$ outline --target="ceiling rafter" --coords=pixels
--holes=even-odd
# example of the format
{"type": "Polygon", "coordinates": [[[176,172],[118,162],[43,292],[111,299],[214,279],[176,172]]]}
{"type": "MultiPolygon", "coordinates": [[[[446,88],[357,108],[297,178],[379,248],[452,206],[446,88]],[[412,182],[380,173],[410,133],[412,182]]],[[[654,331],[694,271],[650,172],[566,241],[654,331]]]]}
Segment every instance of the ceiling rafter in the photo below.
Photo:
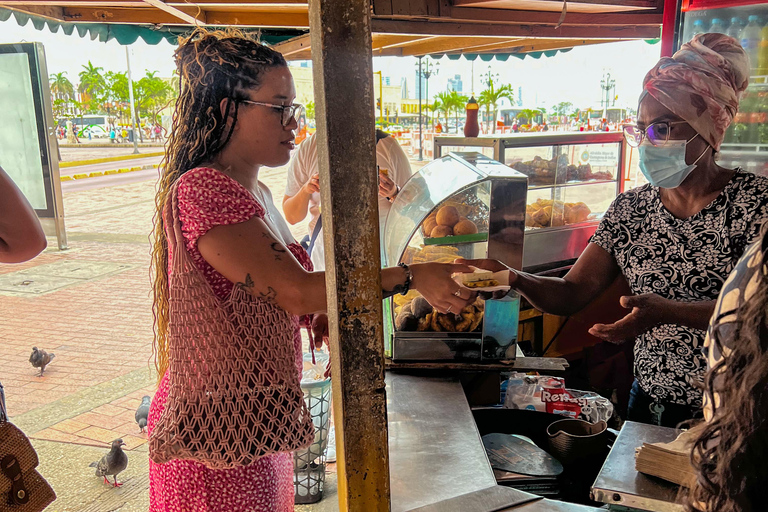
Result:
{"type": "Polygon", "coordinates": [[[183,21],[192,25],[205,24],[204,13],[200,9],[198,16],[204,19],[201,20],[196,16],[190,15],[183,11],[177,8],[167,4],[162,0],[143,0],[146,4],[166,12],[178,18],[183,21]]]}

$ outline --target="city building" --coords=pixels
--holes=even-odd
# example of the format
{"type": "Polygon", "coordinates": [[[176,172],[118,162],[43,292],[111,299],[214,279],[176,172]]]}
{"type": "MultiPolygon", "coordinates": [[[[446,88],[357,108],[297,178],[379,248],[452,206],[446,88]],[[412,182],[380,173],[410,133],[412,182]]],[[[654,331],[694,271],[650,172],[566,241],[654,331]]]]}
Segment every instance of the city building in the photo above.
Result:
{"type": "Polygon", "coordinates": [[[447,87],[448,91],[455,91],[460,94],[463,93],[463,83],[460,75],[456,74],[453,78],[449,78],[447,87]]]}

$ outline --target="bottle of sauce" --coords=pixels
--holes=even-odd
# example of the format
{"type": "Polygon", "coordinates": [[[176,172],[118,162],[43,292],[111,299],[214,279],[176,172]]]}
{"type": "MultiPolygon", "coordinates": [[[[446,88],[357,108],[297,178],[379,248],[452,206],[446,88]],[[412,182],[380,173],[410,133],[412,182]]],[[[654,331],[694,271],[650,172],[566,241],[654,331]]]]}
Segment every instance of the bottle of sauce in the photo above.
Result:
{"type": "Polygon", "coordinates": [[[473,95],[469,100],[466,106],[466,119],[464,127],[464,133],[465,137],[477,137],[479,134],[479,125],[478,121],[479,105],[473,95]]]}

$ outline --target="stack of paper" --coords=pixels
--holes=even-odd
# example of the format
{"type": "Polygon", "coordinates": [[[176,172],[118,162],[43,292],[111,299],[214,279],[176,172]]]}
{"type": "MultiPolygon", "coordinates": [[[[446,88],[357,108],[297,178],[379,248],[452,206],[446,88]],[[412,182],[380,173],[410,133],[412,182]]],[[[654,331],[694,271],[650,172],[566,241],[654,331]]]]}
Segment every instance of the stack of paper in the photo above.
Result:
{"type": "Polygon", "coordinates": [[[668,443],[645,443],[636,450],[636,471],[653,476],[690,488],[695,483],[696,474],[690,462],[693,443],[700,433],[703,425],[698,426],[683,432],[673,441],[668,443]]]}

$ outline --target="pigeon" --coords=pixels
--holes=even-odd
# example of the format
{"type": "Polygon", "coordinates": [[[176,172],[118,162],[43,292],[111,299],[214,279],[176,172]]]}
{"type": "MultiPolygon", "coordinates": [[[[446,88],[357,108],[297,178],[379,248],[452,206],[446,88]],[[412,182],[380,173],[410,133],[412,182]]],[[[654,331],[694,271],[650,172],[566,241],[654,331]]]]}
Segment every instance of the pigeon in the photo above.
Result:
{"type": "Polygon", "coordinates": [[[141,404],[136,411],[135,415],[135,419],[138,424],[140,428],[140,432],[144,434],[147,424],[148,418],[151,402],[151,397],[147,395],[143,396],[141,404]]]}
{"type": "Polygon", "coordinates": [[[34,368],[40,368],[40,375],[42,378],[44,370],[49,363],[54,359],[55,355],[54,353],[49,353],[44,350],[33,347],[32,352],[30,356],[29,361],[34,368]]]}
{"type": "Polygon", "coordinates": [[[104,483],[110,483],[106,476],[114,476],[114,487],[118,487],[123,484],[117,482],[117,475],[127,467],[128,461],[128,457],[122,449],[125,444],[122,439],[116,439],[111,444],[111,450],[97,462],[93,462],[88,466],[97,468],[95,474],[104,478],[104,483]]]}

